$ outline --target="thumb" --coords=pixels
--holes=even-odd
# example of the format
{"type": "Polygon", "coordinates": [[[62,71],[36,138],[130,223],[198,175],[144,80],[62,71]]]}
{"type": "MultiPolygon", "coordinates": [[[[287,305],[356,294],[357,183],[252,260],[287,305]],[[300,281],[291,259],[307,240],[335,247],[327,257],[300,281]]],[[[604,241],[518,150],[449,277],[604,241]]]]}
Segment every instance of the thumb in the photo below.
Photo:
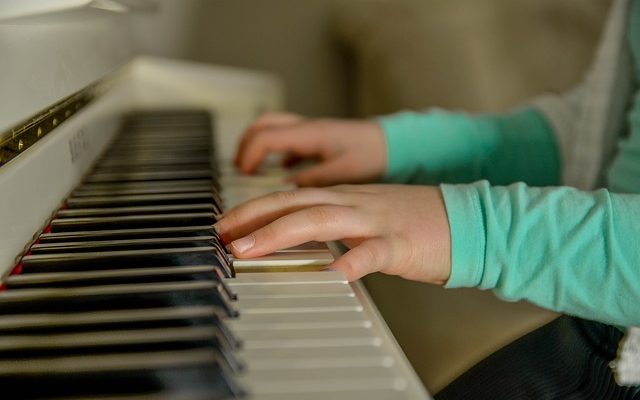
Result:
{"type": "Polygon", "coordinates": [[[350,250],[333,262],[329,267],[330,268],[344,273],[349,281],[354,281],[370,273],[377,272],[388,266],[392,258],[391,247],[388,241],[382,238],[372,238],[363,242],[350,250]]]}

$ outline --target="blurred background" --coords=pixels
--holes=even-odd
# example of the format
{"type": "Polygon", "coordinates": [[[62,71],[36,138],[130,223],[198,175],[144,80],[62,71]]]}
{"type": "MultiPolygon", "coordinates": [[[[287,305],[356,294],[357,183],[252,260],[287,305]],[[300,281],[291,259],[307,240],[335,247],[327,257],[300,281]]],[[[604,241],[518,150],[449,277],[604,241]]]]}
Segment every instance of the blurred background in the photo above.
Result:
{"type": "MultiPolygon", "coordinates": [[[[134,28],[142,51],[149,54],[272,72],[284,80],[288,110],[312,116],[364,117],[408,109],[422,109],[435,106],[476,112],[505,110],[542,93],[564,91],[581,80],[593,54],[611,0],[337,0],[161,0],[153,13],[135,14],[134,28]]],[[[472,365],[503,345],[553,318],[554,314],[523,303],[504,304],[489,293],[472,290],[451,291],[379,275],[366,278],[365,282],[378,307],[418,373],[430,390],[435,392],[472,365]]]]}
{"type": "Polygon", "coordinates": [[[423,108],[434,105],[478,111],[502,110],[542,92],[565,90],[580,80],[597,42],[610,0],[482,0],[268,0],[160,0],[158,9],[152,14],[137,14],[134,26],[142,49],[150,54],[270,71],[284,78],[290,110],[313,116],[362,116],[391,112],[404,108],[423,108]]]}

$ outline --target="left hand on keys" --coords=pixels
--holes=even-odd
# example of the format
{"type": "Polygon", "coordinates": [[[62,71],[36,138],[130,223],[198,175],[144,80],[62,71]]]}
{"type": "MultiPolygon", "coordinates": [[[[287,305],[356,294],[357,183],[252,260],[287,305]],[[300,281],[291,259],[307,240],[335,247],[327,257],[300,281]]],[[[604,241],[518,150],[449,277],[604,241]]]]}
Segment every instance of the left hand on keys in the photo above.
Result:
{"type": "Polygon", "coordinates": [[[342,241],[350,250],[332,263],[329,267],[344,272],[349,280],[355,280],[367,274],[379,271],[408,279],[440,284],[444,284],[449,278],[451,267],[450,232],[443,197],[438,187],[394,185],[341,185],[325,188],[306,188],[270,194],[247,202],[227,211],[214,227],[229,246],[234,255],[239,258],[260,256],[310,241],[342,241]]]}

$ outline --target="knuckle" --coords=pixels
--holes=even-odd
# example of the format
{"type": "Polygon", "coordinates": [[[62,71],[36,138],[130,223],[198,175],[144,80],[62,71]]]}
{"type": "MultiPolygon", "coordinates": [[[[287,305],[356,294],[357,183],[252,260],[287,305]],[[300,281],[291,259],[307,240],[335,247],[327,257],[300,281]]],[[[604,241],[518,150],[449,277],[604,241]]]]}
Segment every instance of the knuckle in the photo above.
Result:
{"type": "Polygon", "coordinates": [[[233,227],[234,227],[240,224],[242,219],[241,218],[240,213],[241,215],[241,210],[235,210],[233,211],[228,213],[224,216],[224,220],[228,226],[233,227]]]}
{"type": "Polygon", "coordinates": [[[273,193],[274,200],[279,203],[284,204],[289,204],[294,203],[299,196],[296,192],[298,191],[296,190],[291,190],[287,191],[278,191],[273,193]]]}
{"type": "Polygon", "coordinates": [[[311,208],[308,212],[308,216],[313,225],[323,227],[330,226],[336,224],[338,220],[336,209],[332,207],[320,206],[311,208]]]}
{"type": "Polygon", "coordinates": [[[317,200],[322,200],[326,195],[326,191],[322,189],[314,188],[302,188],[297,190],[298,195],[305,198],[317,200]]]}
{"type": "Polygon", "coordinates": [[[381,268],[385,265],[388,253],[388,247],[384,241],[376,241],[375,244],[366,247],[366,251],[367,255],[371,264],[376,267],[381,268]]]}
{"type": "Polygon", "coordinates": [[[267,243],[271,243],[274,239],[278,237],[276,225],[275,227],[274,224],[268,224],[254,232],[254,237],[256,242],[267,243]]]}
{"type": "Polygon", "coordinates": [[[355,191],[359,189],[358,185],[346,184],[339,184],[331,187],[330,189],[341,192],[351,192],[355,191]]]}

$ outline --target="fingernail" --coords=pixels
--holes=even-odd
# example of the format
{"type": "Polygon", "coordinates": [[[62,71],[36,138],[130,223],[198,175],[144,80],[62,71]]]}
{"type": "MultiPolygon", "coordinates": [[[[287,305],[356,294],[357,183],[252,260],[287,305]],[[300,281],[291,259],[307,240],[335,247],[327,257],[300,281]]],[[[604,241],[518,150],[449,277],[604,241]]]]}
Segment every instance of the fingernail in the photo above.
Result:
{"type": "Polygon", "coordinates": [[[247,251],[253,247],[255,243],[255,239],[253,235],[250,235],[236,240],[231,243],[231,246],[239,253],[243,253],[247,251]]]}

